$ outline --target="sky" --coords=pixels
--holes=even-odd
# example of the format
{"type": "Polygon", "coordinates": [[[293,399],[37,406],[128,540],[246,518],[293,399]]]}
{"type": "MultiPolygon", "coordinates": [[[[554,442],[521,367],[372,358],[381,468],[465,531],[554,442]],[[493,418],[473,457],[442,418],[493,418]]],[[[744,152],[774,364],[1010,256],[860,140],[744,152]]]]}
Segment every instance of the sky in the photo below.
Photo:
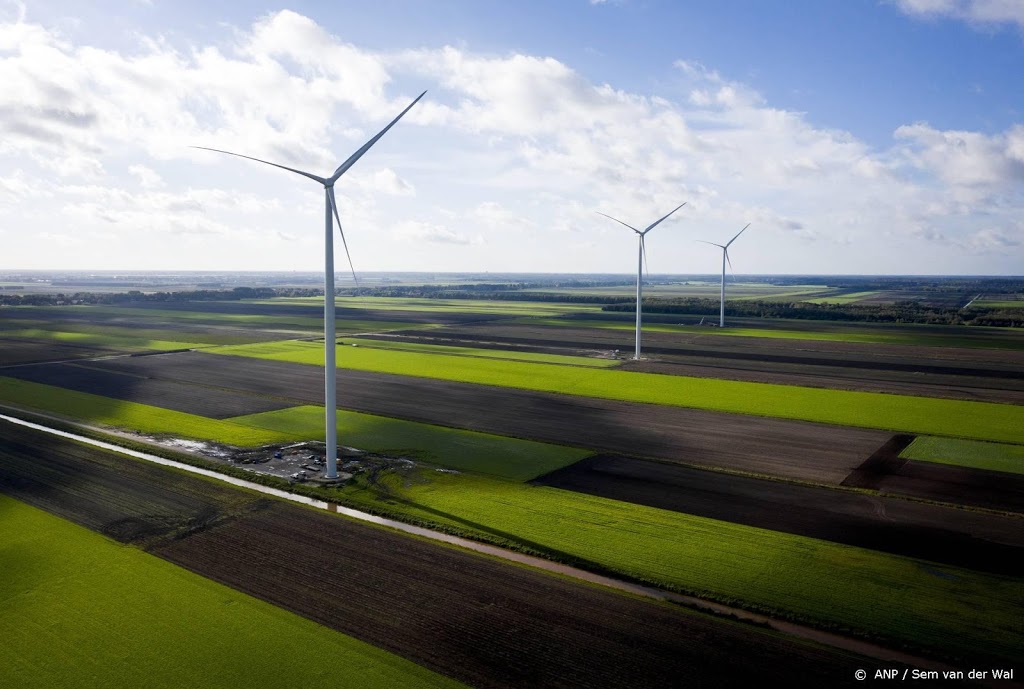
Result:
{"type": "MultiPolygon", "coordinates": [[[[696,240],[723,243],[751,223],[729,252],[737,274],[839,274],[1022,275],[1024,264],[1024,0],[601,0],[298,1],[289,5],[158,0],[0,2],[0,270],[323,270],[324,188],[310,179],[257,163],[190,147],[217,147],[326,176],[426,89],[427,95],[337,182],[335,189],[345,236],[357,271],[631,273],[636,267],[637,235],[597,212],[642,229],[685,201],[687,205],[646,236],[651,273],[714,273],[720,269],[721,251],[696,240]]],[[[338,278],[348,263],[337,246],[338,278]]]]}

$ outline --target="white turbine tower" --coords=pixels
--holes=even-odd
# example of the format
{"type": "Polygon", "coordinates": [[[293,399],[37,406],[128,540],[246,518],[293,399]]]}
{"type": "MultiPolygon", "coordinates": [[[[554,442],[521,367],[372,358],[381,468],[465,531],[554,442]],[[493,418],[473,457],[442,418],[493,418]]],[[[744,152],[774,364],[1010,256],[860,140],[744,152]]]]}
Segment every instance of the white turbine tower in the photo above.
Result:
{"type": "Polygon", "coordinates": [[[720,245],[702,240],[696,240],[723,249],[720,307],[720,327],[724,328],[725,322],[724,318],[725,310],[725,294],[726,272],[726,263],[728,262],[730,270],[732,269],[731,262],[728,255],[728,247],[750,226],[750,222],[728,242],[724,245],[720,245]]]}
{"type": "Polygon", "coordinates": [[[324,317],[325,361],[325,406],[326,478],[331,479],[337,478],[336,362],[335,357],[336,338],[335,321],[335,279],[332,217],[337,220],[339,230],[354,279],[355,273],[342,229],[333,188],[338,179],[348,170],[394,125],[425,95],[425,90],[385,127],[341,164],[330,177],[321,177],[311,173],[256,158],[224,150],[198,146],[194,148],[223,153],[263,163],[301,175],[323,185],[325,192],[325,290],[324,317]]]}
{"type": "Polygon", "coordinates": [[[635,350],[634,359],[639,361],[641,350],[642,309],[641,305],[642,295],[642,277],[643,267],[646,262],[645,241],[645,235],[681,208],[687,204],[685,202],[667,214],[647,227],[643,230],[639,230],[609,215],[599,212],[598,214],[621,224],[637,233],[639,237],[637,285],[636,290],[636,319],[635,350]]]}

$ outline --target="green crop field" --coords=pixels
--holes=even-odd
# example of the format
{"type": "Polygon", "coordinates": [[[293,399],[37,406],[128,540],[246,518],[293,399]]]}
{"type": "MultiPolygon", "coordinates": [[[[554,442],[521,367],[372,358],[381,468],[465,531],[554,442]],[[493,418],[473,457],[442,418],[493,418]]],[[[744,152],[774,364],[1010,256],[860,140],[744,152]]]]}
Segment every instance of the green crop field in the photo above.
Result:
{"type": "MultiPolygon", "coordinates": [[[[31,329],[7,330],[0,331],[4,337],[60,342],[129,351],[142,350],[165,351],[179,349],[205,348],[208,344],[193,342],[147,339],[141,336],[97,334],[87,332],[61,331],[35,328],[31,329]]],[[[165,331],[164,335],[172,334],[165,331]]]]}
{"type": "Polygon", "coordinates": [[[197,575],[137,549],[122,544],[0,494],[0,684],[6,687],[58,688],[163,687],[253,687],[455,687],[463,686],[389,653],[197,575]]]}
{"type": "Polygon", "coordinates": [[[669,588],[841,630],[852,630],[964,657],[1019,658],[1024,644],[1024,582],[1017,578],[986,574],[824,541],[544,487],[538,487],[472,475],[433,475],[427,483],[394,483],[394,490],[406,500],[399,507],[415,517],[477,531],[495,540],[509,542],[593,569],[601,569],[669,588]]]}
{"type": "MultiPolygon", "coordinates": [[[[463,471],[473,471],[516,480],[525,481],[575,462],[592,453],[585,450],[470,431],[460,430],[349,411],[337,411],[339,444],[370,451],[408,457],[463,471]]],[[[310,438],[322,439],[324,435],[324,408],[315,406],[304,406],[238,417],[229,420],[233,423],[310,438]]]]}
{"type": "Polygon", "coordinates": [[[570,365],[600,368],[610,368],[618,366],[622,363],[612,359],[602,359],[591,357],[551,354],[498,349],[487,349],[386,340],[354,339],[346,338],[340,345],[355,345],[368,348],[465,356],[570,365]]]}
{"type": "Polygon", "coordinates": [[[98,395],[0,376],[0,401],[21,407],[55,414],[97,424],[151,434],[168,434],[180,437],[215,441],[244,447],[296,440],[297,436],[284,432],[267,430],[127,401],[116,400],[98,395]]]}
{"type": "MultiPolygon", "coordinates": [[[[483,315],[501,315],[540,316],[593,311],[599,312],[602,305],[502,300],[436,299],[395,297],[339,296],[336,300],[336,306],[340,308],[373,310],[378,311],[406,311],[430,313],[469,313],[483,315]]],[[[307,297],[289,298],[285,297],[265,300],[247,300],[243,303],[270,305],[286,303],[315,306],[322,309],[324,297],[307,297]]]]}
{"type": "Polygon", "coordinates": [[[1024,474],[1024,446],[956,439],[928,437],[918,437],[899,455],[903,458],[995,471],[1024,474]]]}
{"type": "MultiPolygon", "coordinates": [[[[919,397],[652,374],[609,369],[601,369],[397,351],[346,348],[338,354],[338,367],[464,382],[519,388],[581,396],[659,404],[942,436],[1024,443],[1024,407],[1005,404],[919,397]]],[[[249,356],[323,366],[323,352],[316,343],[292,341],[223,347],[211,350],[222,354],[249,356]]]]}
{"type": "Polygon", "coordinates": [[[6,336],[13,332],[31,330],[64,332],[97,336],[109,336],[113,338],[133,338],[137,339],[183,341],[204,344],[242,344],[268,339],[262,333],[254,332],[250,334],[239,328],[226,333],[218,329],[207,326],[189,328],[185,323],[172,330],[165,328],[146,328],[122,326],[63,318],[56,314],[51,320],[32,319],[0,319],[0,336],[6,336]]]}
{"type": "MultiPolygon", "coordinates": [[[[167,322],[182,323],[185,329],[187,324],[204,325],[215,325],[239,327],[253,326],[257,327],[322,332],[323,320],[321,315],[300,316],[263,314],[241,314],[219,313],[215,311],[184,311],[175,309],[99,306],[77,306],[67,308],[83,310],[88,309],[87,313],[100,317],[130,317],[158,323],[167,322]]],[[[408,322],[349,319],[338,319],[336,325],[339,333],[415,328],[423,325],[408,322]]]]}
{"type": "Polygon", "coordinates": [[[831,303],[838,304],[845,304],[854,303],[870,297],[874,297],[881,293],[880,291],[865,291],[858,292],[839,294],[800,300],[808,303],[821,304],[831,303]]]}
{"type": "MultiPolygon", "coordinates": [[[[992,332],[1016,334],[1013,329],[972,327],[970,333],[886,331],[884,327],[861,328],[846,325],[837,330],[831,322],[828,330],[788,329],[774,327],[754,328],[727,327],[723,328],[677,324],[670,324],[649,322],[643,325],[644,332],[660,332],[706,336],[728,336],[817,341],[832,341],[858,343],[893,344],[944,347],[958,347],[1024,350],[1024,338],[1010,339],[986,339],[985,334],[992,332]]],[[[578,319],[534,318],[516,319],[516,324],[568,328],[591,328],[634,332],[635,324],[625,313],[621,321],[578,319]]]]}

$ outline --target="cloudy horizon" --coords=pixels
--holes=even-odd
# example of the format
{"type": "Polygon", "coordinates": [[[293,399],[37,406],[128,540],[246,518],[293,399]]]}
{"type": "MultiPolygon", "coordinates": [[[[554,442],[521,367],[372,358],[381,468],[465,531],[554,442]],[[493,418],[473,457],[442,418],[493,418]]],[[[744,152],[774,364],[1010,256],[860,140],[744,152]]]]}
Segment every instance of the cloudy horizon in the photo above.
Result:
{"type": "MultiPolygon", "coordinates": [[[[376,11],[403,24],[393,32],[364,8],[305,2],[298,8],[245,12],[155,1],[86,9],[59,2],[28,5],[0,1],[0,269],[311,271],[322,269],[323,190],[313,182],[277,169],[188,147],[219,147],[326,175],[425,89],[429,93],[336,186],[342,222],[357,271],[629,273],[635,260],[635,236],[597,211],[642,228],[686,200],[686,206],[648,236],[651,273],[714,274],[720,251],[694,240],[722,242],[748,223],[752,226],[729,251],[738,274],[1019,274],[1024,262],[1024,117],[1019,76],[1024,64],[1024,4],[991,0],[903,0],[771,13],[737,1],[726,10],[695,9],[695,26],[677,30],[675,9],[662,3],[580,2],[515,10],[487,3],[442,2],[433,14],[398,2],[382,2],[376,11]],[[743,39],[773,32],[775,44],[745,45],[743,39]],[[722,26],[735,31],[719,43],[703,35],[722,26]],[[650,26],[651,47],[639,40],[650,26]]],[[[339,246],[335,264],[340,274],[347,264],[339,246]]]]}

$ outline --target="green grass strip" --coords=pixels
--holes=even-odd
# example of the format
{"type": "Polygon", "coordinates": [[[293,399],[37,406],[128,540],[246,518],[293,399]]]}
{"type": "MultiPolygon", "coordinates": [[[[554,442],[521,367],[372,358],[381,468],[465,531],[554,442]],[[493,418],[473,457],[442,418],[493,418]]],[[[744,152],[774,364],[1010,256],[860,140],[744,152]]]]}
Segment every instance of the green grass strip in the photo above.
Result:
{"type": "Polygon", "coordinates": [[[0,401],[17,406],[61,415],[92,423],[151,434],[170,434],[179,437],[213,441],[246,447],[299,439],[291,433],[262,429],[132,402],[118,400],[93,394],[74,391],[53,386],[0,376],[0,401]]]}
{"type": "Polygon", "coordinates": [[[351,346],[352,344],[373,349],[379,349],[465,356],[570,365],[598,368],[612,368],[620,365],[621,361],[588,357],[497,349],[487,349],[386,340],[354,339],[347,338],[338,344],[351,346]]]}
{"type": "MultiPolygon", "coordinates": [[[[443,299],[389,297],[371,297],[361,296],[349,297],[339,296],[336,301],[336,307],[382,311],[387,310],[432,313],[469,313],[483,315],[514,315],[529,316],[560,315],[569,313],[599,311],[602,305],[594,304],[584,304],[494,300],[443,299]]],[[[247,300],[243,303],[272,305],[286,303],[315,306],[322,309],[323,297],[278,298],[265,300],[247,300]]]]}
{"type": "MultiPolygon", "coordinates": [[[[370,451],[408,457],[462,471],[472,471],[519,481],[525,481],[578,461],[592,453],[585,450],[470,431],[460,430],[349,411],[337,411],[338,435],[340,444],[370,451]]],[[[232,418],[231,422],[284,433],[289,433],[312,439],[324,439],[324,408],[315,406],[298,407],[232,418]]]]}
{"type": "Polygon", "coordinates": [[[178,689],[182,687],[249,687],[253,689],[288,687],[456,687],[463,686],[392,654],[190,572],[135,548],[122,546],[98,534],[0,494],[0,660],[0,675],[5,686],[41,689],[135,687],[178,689]]]}
{"type": "Polygon", "coordinates": [[[882,293],[876,290],[830,295],[822,297],[800,300],[807,303],[818,304],[834,303],[835,304],[847,304],[856,302],[882,293]]]}
{"type": "Polygon", "coordinates": [[[1024,446],[944,438],[926,437],[917,437],[900,455],[902,458],[995,471],[1024,474],[1024,446]]]}
{"type": "MultiPolygon", "coordinates": [[[[503,361],[414,352],[375,350],[348,347],[338,353],[338,366],[345,368],[619,400],[881,429],[930,435],[1024,443],[1024,407],[1004,404],[743,382],[511,361],[503,361]]],[[[216,348],[212,352],[319,365],[323,365],[323,351],[316,343],[290,341],[216,348]]]]}
{"type": "MultiPolygon", "coordinates": [[[[816,341],[831,341],[859,343],[914,345],[921,346],[1024,350],[1024,336],[1019,329],[1001,328],[978,328],[972,326],[969,334],[885,332],[880,328],[869,330],[843,330],[838,332],[763,328],[711,328],[703,326],[657,323],[646,323],[643,327],[645,331],[685,334],[700,336],[727,336],[816,341]],[[999,338],[986,339],[994,331],[998,331],[999,338]]],[[[636,324],[627,321],[573,320],[530,318],[516,320],[516,324],[568,328],[591,328],[633,332],[636,324]]],[[[717,322],[717,318],[708,317],[709,321],[717,322]]]]}
{"type": "Polygon", "coordinates": [[[408,509],[417,516],[483,532],[558,555],[563,560],[592,563],[636,579],[838,629],[849,630],[971,658],[988,657],[1017,658],[1024,647],[1024,583],[1020,579],[971,571],[841,544],[549,488],[525,485],[470,475],[436,476],[427,484],[392,485],[410,501],[408,509]]]}
{"type": "Polygon", "coordinates": [[[210,345],[203,343],[148,339],[140,337],[100,334],[84,332],[62,331],[39,329],[21,329],[6,331],[0,330],[0,335],[6,337],[77,344],[103,348],[130,351],[167,351],[179,349],[189,349],[206,347],[210,345]]]}

